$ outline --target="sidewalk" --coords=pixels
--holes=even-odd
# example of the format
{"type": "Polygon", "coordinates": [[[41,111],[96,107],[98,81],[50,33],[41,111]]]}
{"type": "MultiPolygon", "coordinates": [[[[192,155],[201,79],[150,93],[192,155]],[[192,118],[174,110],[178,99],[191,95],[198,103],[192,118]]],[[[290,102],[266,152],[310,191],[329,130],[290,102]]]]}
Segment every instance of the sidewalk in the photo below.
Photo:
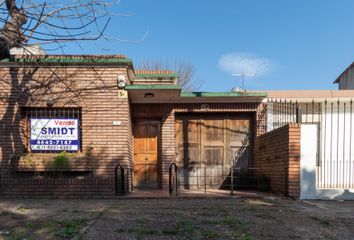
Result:
{"type": "Polygon", "coordinates": [[[253,191],[234,191],[232,196],[230,190],[210,189],[206,191],[203,189],[189,189],[191,190],[185,189],[179,190],[178,194],[174,193],[171,196],[167,190],[155,189],[133,189],[135,190],[117,198],[132,199],[143,199],[150,198],[154,199],[171,198],[259,198],[264,197],[264,193],[253,191]]]}

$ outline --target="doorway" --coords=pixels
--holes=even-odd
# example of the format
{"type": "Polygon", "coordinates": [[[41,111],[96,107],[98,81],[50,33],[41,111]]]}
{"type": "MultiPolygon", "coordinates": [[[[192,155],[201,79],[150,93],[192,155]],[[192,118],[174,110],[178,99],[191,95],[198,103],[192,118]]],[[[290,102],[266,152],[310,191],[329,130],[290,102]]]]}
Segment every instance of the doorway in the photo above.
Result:
{"type": "Polygon", "coordinates": [[[159,155],[160,126],[160,122],[155,120],[136,120],[134,123],[133,133],[134,141],[133,159],[134,167],[134,187],[139,188],[160,188],[161,165],[159,155]]]}
{"type": "Polygon", "coordinates": [[[230,168],[234,167],[238,169],[247,169],[249,165],[250,155],[250,146],[252,134],[252,115],[245,113],[210,113],[208,114],[182,114],[176,115],[175,126],[176,162],[179,168],[179,175],[181,182],[181,186],[187,189],[194,188],[202,188],[206,186],[214,188],[221,188],[226,178],[230,173],[230,168]]]}

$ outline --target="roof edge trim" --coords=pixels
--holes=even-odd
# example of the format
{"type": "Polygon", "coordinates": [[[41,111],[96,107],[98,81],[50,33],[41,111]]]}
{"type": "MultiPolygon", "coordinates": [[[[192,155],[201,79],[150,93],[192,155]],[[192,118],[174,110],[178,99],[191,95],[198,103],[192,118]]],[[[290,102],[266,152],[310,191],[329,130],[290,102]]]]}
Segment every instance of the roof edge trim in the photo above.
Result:
{"type": "Polygon", "coordinates": [[[181,95],[181,97],[262,97],[264,98],[268,96],[269,95],[265,92],[182,92],[181,95]]]}
{"type": "Polygon", "coordinates": [[[132,84],[134,85],[128,85],[124,88],[127,90],[154,90],[152,89],[161,90],[180,90],[181,88],[177,85],[158,84],[151,85],[141,84],[136,85],[132,84]]]}

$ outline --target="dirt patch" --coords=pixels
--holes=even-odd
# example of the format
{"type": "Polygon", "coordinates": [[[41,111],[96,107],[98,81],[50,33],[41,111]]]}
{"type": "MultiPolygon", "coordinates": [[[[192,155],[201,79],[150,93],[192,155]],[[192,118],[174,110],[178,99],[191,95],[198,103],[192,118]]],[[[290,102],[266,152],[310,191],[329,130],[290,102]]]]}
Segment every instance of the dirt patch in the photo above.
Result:
{"type": "Polygon", "coordinates": [[[311,204],[277,198],[251,199],[180,199],[173,198],[169,199],[150,199],[90,200],[0,200],[0,239],[144,239],[281,239],[354,239],[354,227],[352,214],[343,214],[337,211],[338,205],[334,208],[330,207],[326,208],[315,204],[311,204]]]}

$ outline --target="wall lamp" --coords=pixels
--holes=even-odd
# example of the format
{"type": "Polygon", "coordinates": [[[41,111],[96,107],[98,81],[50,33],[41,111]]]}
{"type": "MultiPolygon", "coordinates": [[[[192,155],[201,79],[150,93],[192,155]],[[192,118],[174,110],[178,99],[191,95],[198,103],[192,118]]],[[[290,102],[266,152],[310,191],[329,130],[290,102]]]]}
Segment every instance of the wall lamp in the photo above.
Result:
{"type": "Polygon", "coordinates": [[[145,93],[144,96],[144,98],[153,98],[154,96],[154,94],[152,93],[145,93]]]}
{"type": "Polygon", "coordinates": [[[118,88],[120,89],[124,89],[127,84],[127,83],[126,79],[124,75],[118,75],[117,82],[118,88]]]}
{"type": "Polygon", "coordinates": [[[52,107],[54,104],[55,103],[53,98],[51,97],[50,96],[47,100],[47,105],[48,107],[52,107]]]}

